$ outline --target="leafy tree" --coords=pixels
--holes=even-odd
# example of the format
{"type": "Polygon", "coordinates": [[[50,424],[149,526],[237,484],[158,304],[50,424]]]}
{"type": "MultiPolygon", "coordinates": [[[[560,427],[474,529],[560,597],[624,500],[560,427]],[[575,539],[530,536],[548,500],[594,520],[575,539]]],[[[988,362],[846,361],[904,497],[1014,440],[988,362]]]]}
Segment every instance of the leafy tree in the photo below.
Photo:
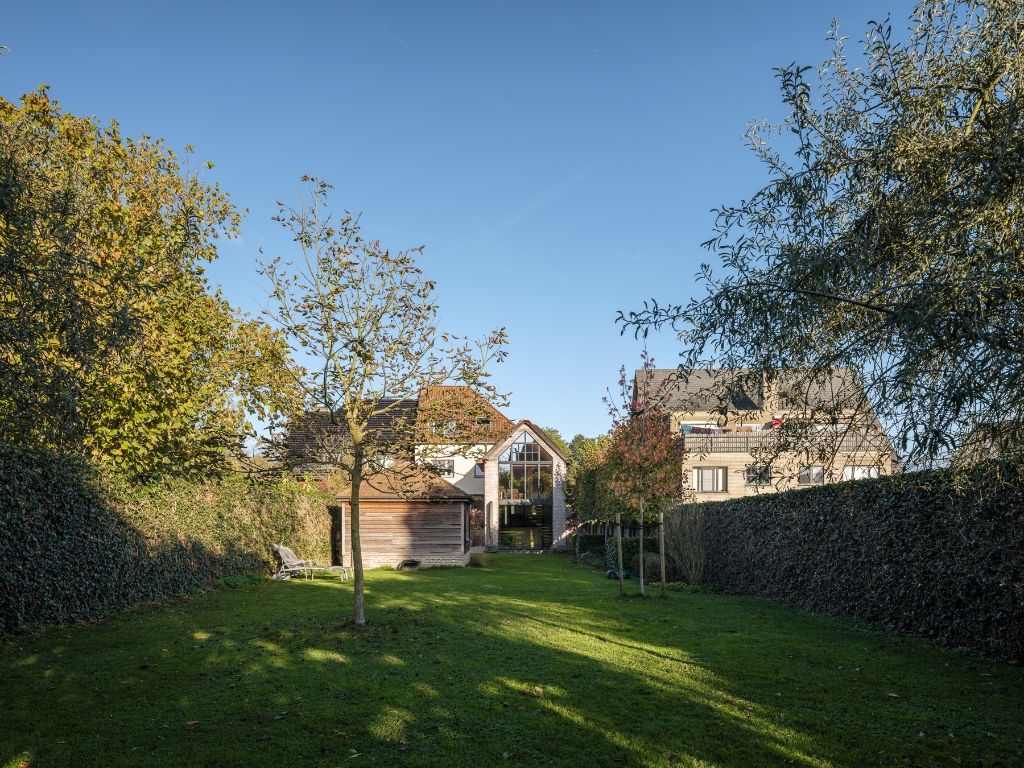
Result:
{"type": "Polygon", "coordinates": [[[543,430],[568,458],[569,455],[569,446],[568,444],[558,429],[551,427],[542,427],[543,430]]]}
{"type": "Polygon", "coordinates": [[[286,392],[286,347],[262,324],[240,316],[218,295],[208,291],[202,265],[216,258],[216,239],[236,234],[240,215],[223,193],[186,170],[160,140],[123,138],[118,126],[68,114],[42,89],[24,96],[20,105],[0,100],[0,440],[85,454],[134,475],[207,472],[227,466],[228,450],[238,448],[248,412],[265,415],[286,392]]]}
{"type": "Polygon", "coordinates": [[[591,438],[578,433],[568,444],[566,452],[568,459],[566,471],[566,494],[567,502],[577,517],[583,519],[598,519],[598,512],[601,508],[599,501],[599,472],[604,460],[608,439],[607,434],[591,438]]]}
{"type": "Polygon", "coordinates": [[[837,27],[830,34],[835,50],[812,79],[809,68],[793,65],[777,71],[789,117],[780,126],[752,125],[746,137],[772,179],[740,204],[719,208],[714,236],[704,245],[720,257],[724,271],[703,267],[698,277],[707,293],[685,305],[650,304],[619,319],[639,336],[666,325],[676,330],[687,349],[686,369],[716,365],[774,378],[784,368],[808,387],[839,368],[858,371],[870,399],[859,403],[853,391],[834,408],[867,410],[870,401],[911,465],[930,464],[958,451],[960,457],[1024,452],[1024,244],[1024,34],[1024,8],[1018,0],[922,0],[915,9],[905,43],[895,38],[889,22],[871,23],[864,39],[864,62],[850,60],[837,27]],[[774,130],[784,131],[789,142],[775,141],[774,130]]]}
{"type": "Polygon", "coordinates": [[[310,444],[303,446],[301,462],[319,464],[339,474],[348,490],[354,584],[354,624],[366,625],[360,530],[360,486],[384,479],[394,490],[408,489],[423,475],[416,448],[433,435],[456,445],[465,438],[458,427],[467,420],[467,398],[457,395],[433,398],[427,410],[408,407],[419,391],[449,383],[460,383],[478,394],[478,403],[501,398],[488,379],[487,365],[505,358],[506,331],[498,329],[477,342],[438,329],[434,282],[425,277],[415,258],[423,248],[394,252],[362,237],[359,219],[348,212],[335,217],[328,208],[329,184],[307,175],[308,194],[298,209],[280,204],[277,219],[294,238],[300,255],[294,263],[276,258],[262,267],[270,282],[274,308],[268,313],[307,365],[296,379],[305,413],[292,421],[310,444]]]}
{"type": "MultiPolygon", "coordinates": [[[[664,409],[665,399],[670,392],[671,382],[656,384],[652,374],[655,369],[654,360],[644,351],[642,358],[642,374],[630,382],[625,367],[620,369],[619,396],[616,400],[609,394],[605,400],[613,421],[610,444],[607,452],[608,488],[640,521],[639,561],[641,595],[645,594],[644,549],[644,525],[656,515],[659,525],[659,548],[662,595],[665,589],[666,575],[664,540],[664,512],[666,506],[682,497],[681,467],[681,440],[672,433],[669,415],[664,409]]],[[[622,594],[621,518],[617,516],[617,541],[619,565],[620,589],[622,594]]]]}

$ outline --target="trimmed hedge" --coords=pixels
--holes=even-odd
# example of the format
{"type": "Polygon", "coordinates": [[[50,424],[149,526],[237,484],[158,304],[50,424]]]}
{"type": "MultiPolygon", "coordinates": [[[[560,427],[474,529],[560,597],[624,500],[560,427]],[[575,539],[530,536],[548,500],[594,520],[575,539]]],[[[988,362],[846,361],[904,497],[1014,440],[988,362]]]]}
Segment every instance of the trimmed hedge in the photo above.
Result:
{"type": "MultiPolygon", "coordinates": [[[[623,567],[627,569],[631,569],[634,558],[638,557],[639,553],[639,540],[634,538],[622,538],[623,567]]],[[[617,569],[617,552],[616,543],[614,535],[609,535],[605,544],[605,564],[608,569],[617,569]]],[[[649,553],[652,542],[649,540],[645,542],[645,551],[649,553]]],[[[654,546],[657,546],[655,541],[654,546]]]]}
{"type": "MultiPolygon", "coordinates": [[[[1003,658],[1024,659],[1024,473],[1020,467],[1000,467],[1002,483],[991,488],[992,466],[966,478],[946,470],[907,474],[699,505],[704,517],[702,532],[706,582],[724,590],[783,600],[809,610],[853,618],[890,631],[914,633],[1003,658]]],[[[672,514],[688,514],[686,506],[672,514]]]]}
{"type": "Polygon", "coordinates": [[[85,462],[48,451],[0,446],[0,632],[54,623],[63,624],[92,619],[110,612],[208,587],[227,576],[267,571],[274,566],[270,545],[280,539],[305,557],[326,562],[330,557],[328,499],[312,486],[295,482],[257,483],[238,476],[198,483],[173,480],[136,488],[103,476],[85,462]]]}
{"type": "Polygon", "coordinates": [[[575,542],[575,552],[577,557],[587,553],[593,553],[603,556],[605,551],[605,536],[602,534],[577,534],[574,536],[575,542]]]}

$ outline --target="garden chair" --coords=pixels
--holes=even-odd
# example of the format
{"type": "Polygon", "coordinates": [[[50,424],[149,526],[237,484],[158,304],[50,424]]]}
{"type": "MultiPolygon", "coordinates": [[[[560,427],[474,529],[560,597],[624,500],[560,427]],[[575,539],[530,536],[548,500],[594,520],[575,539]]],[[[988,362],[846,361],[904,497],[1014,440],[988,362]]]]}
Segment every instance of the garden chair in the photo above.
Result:
{"type": "Polygon", "coordinates": [[[301,574],[312,580],[313,571],[324,570],[338,573],[341,580],[345,582],[349,577],[349,570],[342,566],[319,565],[307,560],[302,560],[288,547],[281,544],[274,544],[272,548],[279,565],[279,571],[272,577],[276,580],[289,580],[293,575],[301,574]]]}

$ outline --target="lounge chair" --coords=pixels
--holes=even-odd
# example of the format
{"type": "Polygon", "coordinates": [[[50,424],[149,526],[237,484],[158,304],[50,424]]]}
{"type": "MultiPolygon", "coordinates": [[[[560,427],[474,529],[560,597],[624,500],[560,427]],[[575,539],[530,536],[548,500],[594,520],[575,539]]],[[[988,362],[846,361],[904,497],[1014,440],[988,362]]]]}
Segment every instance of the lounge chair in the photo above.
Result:
{"type": "Polygon", "coordinates": [[[289,580],[293,575],[301,574],[312,580],[313,571],[326,571],[337,572],[342,581],[349,579],[349,569],[341,566],[319,565],[307,560],[302,560],[288,547],[281,544],[274,544],[272,548],[279,565],[279,571],[272,577],[276,580],[289,580]]]}

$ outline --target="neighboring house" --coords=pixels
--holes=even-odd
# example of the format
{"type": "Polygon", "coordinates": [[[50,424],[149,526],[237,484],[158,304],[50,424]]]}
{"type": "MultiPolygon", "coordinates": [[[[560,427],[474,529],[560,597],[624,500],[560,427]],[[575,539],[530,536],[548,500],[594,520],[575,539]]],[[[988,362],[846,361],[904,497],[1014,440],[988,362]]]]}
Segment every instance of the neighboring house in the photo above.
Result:
{"type": "MultiPolygon", "coordinates": [[[[466,386],[427,387],[415,397],[395,401],[392,415],[371,426],[387,435],[413,429],[415,447],[407,465],[370,476],[361,486],[360,527],[365,567],[397,565],[406,560],[417,560],[422,565],[465,564],[473,542],[490,550],[507,549],[549,550],[566,547],[565,456],[541,428],[526,419],[515,423],[466,386]]],[[[320,416],[314,412],[292,427],[287,439],[288,448],[302,470],[324,477],[330,470],[315,456],[324,431],[336,430],[339,446],[344,444],[344,429],[326,426],[320,416]]],[[[351,556],[347,490],[334,490],[343,513],[346,565],[351,556]]]]}
{"type": "Polygon", "coordinates": [[[891,445],[854,374],[843,370],[811,386],[798,386],[799,376],[780,376],[774,387],[745,371],[701,370],[684,377],[675,369],[651,371],[647,388],[638,387],[638,378],[647,375],[642,369],[635,372],[634,391],[647,391],[660,397],[663,408],[670,414],[672,429],[682,436],[684,453],[682,482],[699,501],[729,498],[890,474],[899,468],[891,445]]]}

